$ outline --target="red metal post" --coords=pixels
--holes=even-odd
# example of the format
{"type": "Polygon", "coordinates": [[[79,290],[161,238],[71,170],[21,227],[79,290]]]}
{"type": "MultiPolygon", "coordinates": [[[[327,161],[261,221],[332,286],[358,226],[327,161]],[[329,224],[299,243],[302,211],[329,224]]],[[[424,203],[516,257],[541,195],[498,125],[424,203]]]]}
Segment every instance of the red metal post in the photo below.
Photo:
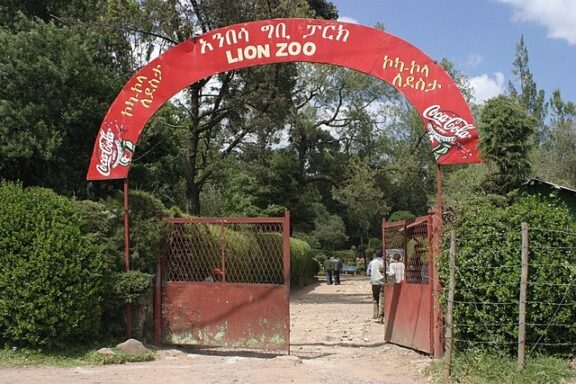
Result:
{"type": "MultiPolygon", "coordinates": [[[[128,186],[128,181],[127,177],[124,181],[124,186],[123,190],[124,196],[124,246],[124,258],[125,270],[127,273],[130,269],[129,252],[129,202],[128,195],[129,191],[128,186]]],[[[126,303],[125,309],[126,319],[126,323],[127,337],[130,338],[132,334],[131,319],[131,303],[126,303]]]]}
{"type": "Polygon", "coordinates": [[[287,209],[284,214],[284,218],[282,227],[283,229],[282,235],[283,243],[283,258],[284,280],[289,294],[290,284],[290,213],[287,209]]]}
{"type": "Polygon", "coordinates": [[[129,192],[128,185],[128,179],[124,179],[124,187],[123,192],[124,196],[124,258],[125,270],[127,273],[130,269],[129,252],[129,205],[128,190],[129,192]]]}
{"type": "MultiPolygon", "coordinates": [[[[382,219],[382,248],[381,246],[382,257],[384,261],[384,270],[386,271],[387,266],[386,263],[385,251],[386,249],[386,235],[385,237],[386,231],[386,220],[384,219],[382,219]]],[[[365,265],[367,269],[368,262],[366,264],[367,260],[365,260],[365,265]]]]}
{"type": "Polygon", "coordinates": [[[225,225],[226,221],[224,220],[223,220],[220,222],[221,226],[221,256],[222,279],[222,283],[226,281],[226,277],[225,256],[226,247],[225,240],[225,225]]]}
{"type": "MultiPolygon", "coordinates": [[[[283,266],[284,286],[286,290],[287,303],[289,303],[290,293],[290,213],[287,209],[284,213],[284,218],[282,226],[283,262],[283,266]]],[[[288,336],[290,333],[290,321],[288,321],[288,336]]],[[[288,304],[288,320],[290,317],[290,307],[288,304]]],[[[288,341],[288,354],[290,354],[290,344],[288,341]]]]}
{"type": "Polygon", "coordinates": [[[161,315],[162,311],[162,295],[161,291],[162,283],[162,256],[157,257],[156,275],[155,279],[154,298],[154,341],[155,345],[160,345],[162,342],[162,319],[161,315]]]}

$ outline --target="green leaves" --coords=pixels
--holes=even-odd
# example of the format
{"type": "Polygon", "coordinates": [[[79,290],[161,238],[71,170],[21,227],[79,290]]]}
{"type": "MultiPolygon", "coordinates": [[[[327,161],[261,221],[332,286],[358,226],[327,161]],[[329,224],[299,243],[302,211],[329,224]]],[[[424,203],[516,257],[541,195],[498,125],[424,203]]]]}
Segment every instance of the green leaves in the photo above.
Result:
{"type": "MultiPolygon", "coordinates": [[[[565,206],[537,196],[524,196],[507,206],[495,206],[490,199],[477,199],[459,212],[455,226],[457,233],[457,275],[456,302],[454,316],[456,338],[473,343],[480,343],[487,348],[494,348],[506,351],[514,350],[517,337],[518,306],[521,266],[521,222],[529,223],[529,271],[527,321],[527,342],[530,348],[540,342],[537,348],[558,351],[562,348],[547,345],[576,339],[576,315],[572,303],[576,302],[576,286],[570,286],[574,279],[572,266],[576,264],[576,255],[573,251],[576,241],[576,220],[565,206]],[[558,324],[565,325],[558,329],[558,324]]],[[[445,282],[448,274],[448,254],[443,254],[441,262],[441,275],[445,282]]],[[[461,343],[458,348],[469,348],[468,343],[461,343]]],[[[446,243],[444,249],[449,249],[446,243]]]]}
{"type": "Polygon", "coordinates": [[[100,305],[102,282],[103,259],[96,245],[80,232],[81,223],[78,218],[78,213],[69,200],[58,196],[48,190],[37,188],[24,189],[19,185],[3,182],[0,186],[0,254],[0,313],[0,342],[18,346],[47,347],[59,346],[71,341],[89,338],[96,335],[99,329],[100,305]]]}
{"type": "Polygon", "coordinates": [[[50,187],[61,193],[86,192],[82,186],[95,135],[105,111],[117,88],[120,84],[113,59],[106,50],[104,38],[83,28],[71,27],[58,27],[52,23],[21,21],[19,27],[12,30],[0,29],[0,128],[0,172],[6,179],[22,181],[24,185],[36,185],[50,187]]]}
{"type": "Polygon", "coordinates": [[[534,133],[536,122],[514,99],[501,95],[486,102],[482,110],[479,124],[481,153],[483,158],[493,170],[486,181],[486,189],[490,192],[504,194],[518,188],[530,173],[530,164],[528,160],[528,154],[531,144],[530,138],[534,133]]]}

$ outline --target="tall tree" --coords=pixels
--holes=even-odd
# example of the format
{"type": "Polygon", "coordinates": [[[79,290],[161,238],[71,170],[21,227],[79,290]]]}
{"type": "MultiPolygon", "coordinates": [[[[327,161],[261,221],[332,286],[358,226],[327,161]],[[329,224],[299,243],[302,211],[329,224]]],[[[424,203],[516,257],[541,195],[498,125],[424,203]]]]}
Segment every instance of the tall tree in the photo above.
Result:
{"type": "Polygon", "coordinates": [[[103,10],[106,5],[106,0],[4,0],[0,1],[0,25],[10,26],[19,20],[17,16],[19,12],[31,21],[37,18],[45,22],[54,21],[58,21],[66,18],[70,18],[79,21],[87,21],[93,19],[102,14],[103,10]]]}
{"type": "Polygon", "coordinates": [[[52,188],[59,193],[82,196],[86,194],[85,174],[97,131],[103,116],[123,80],[119,75],[123,68],[107,49],[106,38],[94,32],[78,27],[61,27],[41,21],[32,22],[20,17],[10,30],[0,28],[0,133],[0,173],[4,178],[21,181],[26,185],[37,185],[52,188]]]}
{"type": "MultiPolygon", "coordinates": [[[[188,117],[186,149],[182,151],[183,174],[186,181],[187,212],[198,214],[201,210],[200,196],[203,187],[212,178],[221,161],[235,152],[240,144],[253,137],[262,136],[261,130],[269,130],[271,126],[282,126],[277,118],[285,111],[293,72],[290,65],[246,69],[225,73],[199,81],[187,88],[180,99],[188,117]]],[[[313,12],[306,1],[277,1],[256,0],[237,2],[224,0],[184,1],[147,0],[137,4],[138,15],[134,16],[133,3],[117,9],[118,26],[135,32],[140,44],[148,44],[148,51],[177,44],[197,35],[225,25],[266,18],[313,16],[313,12]],[[130,20],[132,24],[127,26],[125,20],[130,20]]],[[[315,1],[317,6],[332,4],[326,1],[315,1]]]]}
{"type": "Polygon", "coordinates": [[[515,83],[510,81],[508,86],[510,95],[518,100],[520,104],[536,121],[536,131],[535,144],[538,145],[546,139],[547,131],[545,124],[546,111],[547,107],[545,100],[545,92],[538,88],[529,67],[529,54],[522,35],[519,42],[516,47],[516,55],[513,64],[512,72],[516,79],[515,83]]]}
{"type": "Polygon", "coordinates": [[[513,98],[501,95],[487,101],[482,110],[479,124],[481,153],[488,166],[491,167],[490,174],[486,182],[486,187],[489,192],[500,194],[505,194],[520,186],[531,171],[528,155],[530,148],[530,140],[535,130],[536,120],[513,98]]]}
{"type": "Polygon", "coordinates": [[[545,143],[541,146],[540,150],[534,153],[535,174],[547,180],[575,188],[576,184],[576,104],[573,102],[567,102],[562,99],[561,94],[559,90],[554,90],[550,102],[550,133],[545,143]]]}
{"type": "Polygon", "coordinates": [[[334,198],[346,207],[349,221],[354,224],[357,232],[355,234],[360,240],[360,245],[364,244],[364,240],[368,237],[371,224],[375,221],[379,221],[388,209],[383,198],[383,194],[376,184],[376,171],[365,161],[352,157],[349,162],[344,180],[337,186],[333,187],[333,194],[334,198]]]}

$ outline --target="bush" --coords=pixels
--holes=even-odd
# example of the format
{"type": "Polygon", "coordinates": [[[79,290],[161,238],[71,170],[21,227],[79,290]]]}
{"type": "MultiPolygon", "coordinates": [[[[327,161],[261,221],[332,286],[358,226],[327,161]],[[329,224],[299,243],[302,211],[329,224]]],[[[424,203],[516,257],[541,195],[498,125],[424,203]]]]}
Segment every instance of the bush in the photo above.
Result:
{"type": "Polygon", "coordinates": [[[99,328],[103,259],[98,247],[90,238],[82,234],[80,229],[84,225],[77,210],[71,201],[57,195],[48,189],[34,188],[23,189],[20,185],[2,182],[0,186],[0,293],[0,340],[4,345],[38,347],[57,347],[73,342],[89,339],[98,334],[99,328]]]}
{"type": "MultiPolygon", "coordinates": [[[[454,309],[454,319],[458,339],[496,346],[502,349],[513,351],[517,340],[518,302],[520,276],[521,234],[521,222],[527,222],[530,226],[529,236],[530,242],[528,298],[530,303],[527,318],[527,345],[532,346],[539,341],[545,344],[564,343],[568,340],[576,341],[576,327],[564,327],[560,333],[557,327],[545,327],[540,325],[549,323],[576,324],[576,313],[571,305],[549,305],[548,303],[576,303],[576,289],[557,288],[571,284],[574,278],[572,269],[562,267],[576,264],[576,254],[567,250],[573,249],[576,242],[576,223],[566,206],[551,203],[535,196],[524,196],[507,206],[496,207],[488,200],[476,202],[459,213],[455,224],[458,238],[456,263],[458,270],[455,300],[480,303],[475,305],[457,304],[454,309]],[[512,303],[509,305],[494,305],[481,303],[512,303]]],[[[444,252],[441,259],[441,276],[446,283],[448,274],[448,253],[444,252]]],[[[458,347],[464,349],[470,346],[466,343],[458,347]]],[[[446,240],[443,249],[450,249],[446,240]]],[[[551,348],[555,353],[561,350],[551,348]]]]}
{"type": "Polygon", "coordinates": [[[290,239],[291,265],[291,269],[290,282],[292,286],[297,287],[305,285],[309,279],[313,278],[319,271],[320,267],[317,261],[313,258],[312,249],[308,243],[302,240],[292,238],[290,239]]]}
{"type": "MultiPolygon", "coordinates": [[[[140,271],[151,274],[155,273],[156,267],[156,260],[158,253],[164,245],[164,241],[168,240],[168,226],[159,218],[169,216],[170,212],[165,207],[162,202],[151,194],[146,192],[135,190],[129,192],[129,212],[130,242],[130,269],[140,271]]],[[[116,242],[122,252],[124,248],[123,203],[122,195],[120,194],[114,199],[107,202],[107,205],[112,207],[117,217],[121,220],[117,228],[115,235],[116,242]]]]}

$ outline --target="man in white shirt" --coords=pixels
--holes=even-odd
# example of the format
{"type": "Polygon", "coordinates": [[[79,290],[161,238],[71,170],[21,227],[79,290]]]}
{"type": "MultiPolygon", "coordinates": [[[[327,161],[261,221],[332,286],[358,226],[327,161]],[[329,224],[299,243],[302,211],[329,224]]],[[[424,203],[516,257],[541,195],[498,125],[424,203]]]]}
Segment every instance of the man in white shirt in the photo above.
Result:
{"type": "Polygon", "coordinates": [[[370,276],[370,282],[372,287],[373,305],[373,319],[380,323],[383,323],[383,314],[384,310],[383,305],[383,285],[385,281],[384,270],[384,264],[381,250],[377,250],[373,259],[369,264],[367,268],[367,275],[370,276]]]}

